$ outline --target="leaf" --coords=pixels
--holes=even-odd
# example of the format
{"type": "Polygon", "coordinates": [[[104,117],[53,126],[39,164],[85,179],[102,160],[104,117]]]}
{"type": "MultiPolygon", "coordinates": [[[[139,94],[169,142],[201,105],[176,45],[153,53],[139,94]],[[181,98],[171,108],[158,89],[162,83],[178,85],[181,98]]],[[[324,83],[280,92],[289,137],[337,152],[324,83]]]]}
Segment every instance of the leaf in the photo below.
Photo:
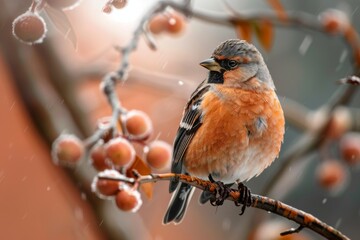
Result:
{"type": "Polygon", "coordinates": [[[272,23],[268,20],[264,20],[257,22],[255,25],[255,33],[262,47],[267,51],[268,51],[271,49],[273,41],[274,34],[273,27],[272,23]]]}
{"type": "Polygon", "coordinates": [[[283,21],[286,21],[288,17],[286,12],[281,2],[279,1],[281,0],[267,0],[267,1],[269,4],[273,9],[276,13],[279,19],[283,21]]]}
{"type": "Polygon", "coordinates": [[[350,24],[349,23],[346,27],[345,25],[344,34],[345,40],[348,42],[351,47],[353,54],[353,59],[355,63],[355,64],[358,68],[360,65],[360,43],[358,35],[355,28],[350,24]]]}
{"type": "Polygon", "coordinates": [[[68,18],[65,13],[61,10],[50,6],[46,3],[45,10],[45,11],[51,21],[55,26],[58,31],[63,34],[64,37],[70,41],[73,45],[76,50],[77,46],[77,38],[74,30],[68,18]]]}
{"type": "MultiPolygon", "coordinates": [[[[151,174],[151,170],[149,166],[138,156],[136,155],[135,161],[134,162],[127,170],[126,175],[129,177],[135,177],[132,171],[134,169],[138,171],[141,175],[147,175],[151,174]]],[[[141,189],[147,197],[149,199],[151,199],[153,194],[153,183],[145,183],[141,185],[141,189]]]]}
{"type": "Polygon", "coordinates": [[[250,22],[242,21],[238,21],[237,23],[236,21],[235,30],[237,35],[239,39],[243,39],[249,42],[251,42],[252,36],[252,27],[250,22]]]}

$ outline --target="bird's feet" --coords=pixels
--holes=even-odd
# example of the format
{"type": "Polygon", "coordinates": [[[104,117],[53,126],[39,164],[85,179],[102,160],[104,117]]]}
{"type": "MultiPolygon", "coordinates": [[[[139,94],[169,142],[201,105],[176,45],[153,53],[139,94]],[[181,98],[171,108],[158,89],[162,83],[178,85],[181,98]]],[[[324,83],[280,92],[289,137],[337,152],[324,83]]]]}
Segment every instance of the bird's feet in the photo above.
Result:
{"type": "Polygon", "coordinates": [[[248,207],[252,205],[252,198],[250,189],[247,187],[241,182],[239,183],[238,184],[238,190],[240,194],[238,201],[235,201],[235,205],[238,206],[242,205],[241,211],[239,215],[243,215],[245,211],[246,207],[248,207]]]}
{"type": "Polygon", "coordinates": [[[233,184],[229,185],[227,185],[220,181],[215,181],[211,175],[210,173],[209,178],[210,182],[215,183],[217,186],[215,193],[213,194],[211,198],[209,198],[211,205],[215,206],[219,206],[223,204],[224,202],[229,196],[231,190],[230,186],[233,184]]]}

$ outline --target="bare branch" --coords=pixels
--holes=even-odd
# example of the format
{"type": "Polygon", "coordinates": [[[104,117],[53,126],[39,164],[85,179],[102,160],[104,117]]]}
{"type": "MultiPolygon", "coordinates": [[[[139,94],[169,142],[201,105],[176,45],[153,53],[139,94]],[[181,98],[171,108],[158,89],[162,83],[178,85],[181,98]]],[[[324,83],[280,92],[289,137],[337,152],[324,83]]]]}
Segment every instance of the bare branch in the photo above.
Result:
{"type": "MultiPolygon", "coordinates": [[[[252,201],[251,207],[260,209],[271,212],[277,215],[284,217],[297,223],[302,227],[297,230],[298,231],[305,227],[331,240],[348,240],[350,239],[340,232],[312,215],[297,209],[279,201],[266,197],[254,194],[251,195],[252,201]]],[[[100,179],[121,181],[132,185],[162,181],[168,181],[175,178],[182,182],[186,183],[199,189],[209,191],[215,194],[218,187],[219,186],[215,183],[184,174],[164,173],[166,174],[154,174],[142,176],[140,174],[136,179],[123,176],[121,178],[103,177],[97,177],[100,179]]],[[[236,203],[245,204],[240,192],[236,189],[231,189],[229,197],[226,199],[236,203]]]]}

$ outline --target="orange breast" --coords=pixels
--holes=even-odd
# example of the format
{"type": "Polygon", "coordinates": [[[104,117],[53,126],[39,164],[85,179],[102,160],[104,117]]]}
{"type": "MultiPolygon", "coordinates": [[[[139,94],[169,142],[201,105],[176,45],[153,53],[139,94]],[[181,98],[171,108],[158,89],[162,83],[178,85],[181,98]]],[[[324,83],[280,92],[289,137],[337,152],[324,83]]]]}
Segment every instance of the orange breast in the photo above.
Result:
{"type": "Polygon", "coordinates": [[[242,181],[247,180],[260,173],[275,159],[279,152],[284,132],[284,119],[283,112],[277,97],[274,91],[269,90],[258,92],[236,88],[228,88],[218,85],[205,94],[201,106],[203,113],[203,124],[197,131],[187,150],[184,161],[185,167],[190,174],[205,178],[210,174],[216,179],[226,182],[242,181]]]}

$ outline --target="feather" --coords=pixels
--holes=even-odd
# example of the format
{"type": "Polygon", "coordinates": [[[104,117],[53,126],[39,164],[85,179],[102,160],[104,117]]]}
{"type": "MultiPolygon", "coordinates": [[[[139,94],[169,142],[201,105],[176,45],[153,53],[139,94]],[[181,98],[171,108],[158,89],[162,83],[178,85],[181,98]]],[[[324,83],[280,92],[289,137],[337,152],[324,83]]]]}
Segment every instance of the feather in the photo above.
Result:
{"type": "MultiPolygon", "coordinates": [[[[209,90],[210,86],[205,79],[198,87],[191,96],[189,101],[184,110],[183,116],[175,138],[174,144],[173,159],[171,170],[174,173],[184,173],[183,164],[183,159],[185,155],[187,148],[189,145],[198,128],[201,126],[202,122],[201,118],[202,112],[200,105],[203,95],[209,90]]],[[[176,188],[179,182],[175,179],[170,180],[169,192],[173,192],[176,188]]]]}

